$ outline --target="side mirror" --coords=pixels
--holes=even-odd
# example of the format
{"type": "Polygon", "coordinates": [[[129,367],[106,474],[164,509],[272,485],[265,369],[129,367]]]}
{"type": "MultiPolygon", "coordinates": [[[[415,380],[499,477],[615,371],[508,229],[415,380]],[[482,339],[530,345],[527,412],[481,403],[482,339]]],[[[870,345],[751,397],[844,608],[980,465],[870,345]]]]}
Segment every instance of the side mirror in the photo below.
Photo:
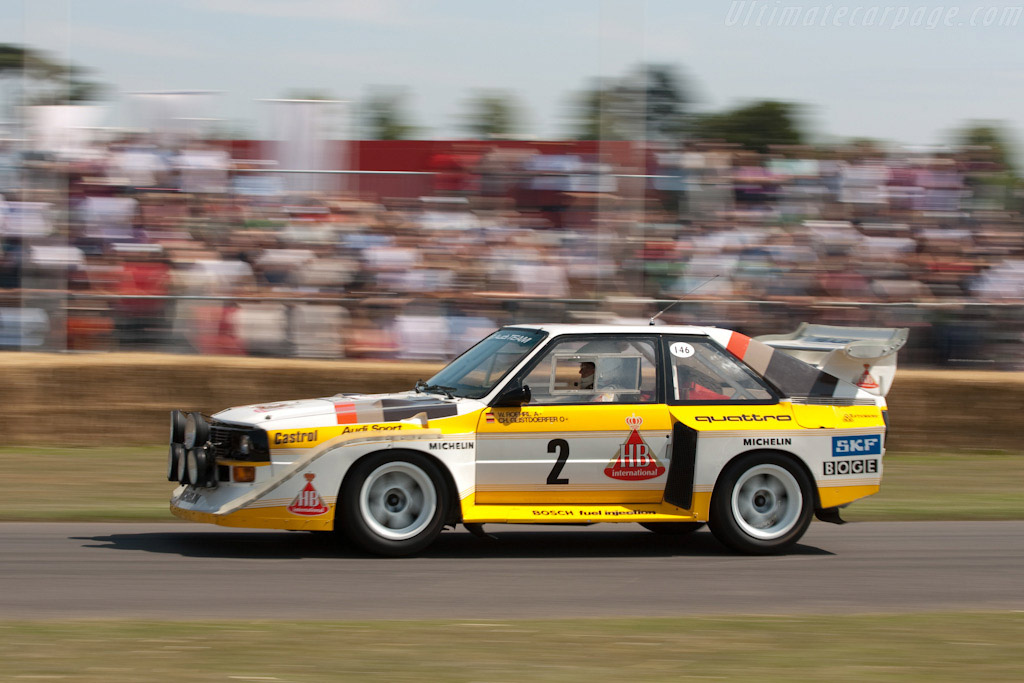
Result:
{"type": "Polygon", "coordinates": [[[491,407],[520,407],[525,404],[529,403],[532,397],[531,391],[528,385],[520,385],[516,384],[508,387],[496,397],[491,407]]]}

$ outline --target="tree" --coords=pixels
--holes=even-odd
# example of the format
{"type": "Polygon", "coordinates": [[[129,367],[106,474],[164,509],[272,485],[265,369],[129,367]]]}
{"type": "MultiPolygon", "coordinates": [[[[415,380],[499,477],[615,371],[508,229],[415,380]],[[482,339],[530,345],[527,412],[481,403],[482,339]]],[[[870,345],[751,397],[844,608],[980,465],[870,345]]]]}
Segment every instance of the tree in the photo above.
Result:
{"type": "Polygon", "coordinates": [[[804,143],[805,136],[802,130],[799,115],[799,105],[783,102],[766,100],[745,105],[729,111],[700,117],[694,124],[694,136],[706,139],[718,139],[738,144],[747,149],[766,152],[771,145],[799,145],[804,143]]]}
{"type": "Polygon", "coordinates": [[[14,44],[0,44],[0,79],[8,83],[16,83],[19,89],[19,94],[8,102],[13,106],[20,104],[36,105],[47,104],[63,104],[98,100],[102,96],[103,86],[86,78],[87,70],[77,66],[56,61],[40,51],[14,44]]]}
{"type": "Polygon", "coordinates": [[[472,135],[477,138],[487,138],[508,137],[518,131],[520,118],[520,110],[510,93],[496,90],[479,90],[471,98],[468,104],[469,112],[464,117],[464,127],[472,135]]]}
{"type": "Polygon", "coordinates": [[[621,79],[598,79],[578,96],[576,109],[578,113],[574,123],[574,138],[587,140],[608,139],[671,141],[683,139],[688,131],[691,100],[680,76],[671,66],[645,64],[621,79]]]}
{"type": "Polygon", "coordinates": [[[1015,165],[1013,159],[1014,151],[1009,141],[1009,135],[999,122],[971,121],[956,132],[955,137],[956,144],[960,149],[970,148],[976,152],[980,152],[986,160],[996,164],[999,168],[1014,173],[1015,165]]]}
{"type": "Polygon", "coordinates": [[[365,104],[363,117],[368,139],[387,140],[410,139],[416,134],[416,128],[409,124],[405,109],[406,91],[400,88],[387,87],[389,88],[374,88],[369,95],[365,104]]]}

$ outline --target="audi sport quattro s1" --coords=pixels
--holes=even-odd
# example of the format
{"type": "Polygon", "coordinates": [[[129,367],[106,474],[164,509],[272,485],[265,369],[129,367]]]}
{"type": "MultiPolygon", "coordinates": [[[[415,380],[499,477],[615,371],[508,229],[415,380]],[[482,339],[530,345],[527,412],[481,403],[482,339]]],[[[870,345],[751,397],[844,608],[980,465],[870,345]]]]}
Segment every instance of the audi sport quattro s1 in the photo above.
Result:
{"type": "Polygon", "coordinates": [[[381,555],[406,555],[425,549],[446,527],[460,523],[479,535],[484,523],[554,523],[637,522],[655,533],[684,534],[706,525],[725,546],[748,554],[780,553],[801,539],[813,517],[839,523],[839,508],[880,490],[887,421],[885,396],[895,375],[897,351],[906,343],[907,329],[853,328],[805,324],[791,334],[752,338],[720,328],[671,326],[520,325],[498,329],[413,390],[392,394],[349,394],[230,408],[208,418],[197,412],[172,411],[167,479],[180,482],[171,497],[171,513],[188,520],[240,527],[340,532],[361,549],[381,555]]]}

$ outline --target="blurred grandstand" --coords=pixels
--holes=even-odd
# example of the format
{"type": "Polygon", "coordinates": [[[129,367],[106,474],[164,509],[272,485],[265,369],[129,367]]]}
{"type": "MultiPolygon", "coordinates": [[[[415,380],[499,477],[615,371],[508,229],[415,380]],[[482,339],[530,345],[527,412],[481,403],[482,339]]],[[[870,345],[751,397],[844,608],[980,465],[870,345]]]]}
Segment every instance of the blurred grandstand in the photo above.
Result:
{"type": "Polygon", "coordinates": [[[244,141],[177,145],[135,135],[64,153],[0,148],[0,349],[59,351],[141,350],[180,353],[446,360],[498,325],[530,321],[645,321],[672,299],[685,299],[660,320],[725,326],[751,334],[788,331],[800,322],[909,326],[913,330],[903,363],[1020,369],[1024,325],[1024,239],[1019,192],[981,148],[893,152],[864,147],[776,148],[760,155],[727,144],[696,141],[672,148],[630,142],[330,142],[323,168],[287,168],[261,157],[262,146],[244,141]],[[296,191],[288,177],[315,174],[319,190],[296,191]]]}

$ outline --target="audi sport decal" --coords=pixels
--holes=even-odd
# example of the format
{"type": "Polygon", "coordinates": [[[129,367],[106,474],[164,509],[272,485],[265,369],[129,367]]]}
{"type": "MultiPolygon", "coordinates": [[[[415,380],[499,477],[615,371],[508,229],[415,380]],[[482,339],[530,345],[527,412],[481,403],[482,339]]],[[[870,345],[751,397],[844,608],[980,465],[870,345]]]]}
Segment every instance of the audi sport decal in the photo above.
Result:
{"type": "Polygon", "coordinates": [[[317,516],[327,513],[329,509],[313,485],[314,473],[307,473],[303,475],[307,481],[306,485],[299,493],[293,501],[288,505],[287,510],[294,514],[306,516],[317,516]]]}
{"type": "Polygon", "coordinates": [[[634,414],[624,420],[630,428],[630,433],[616,455],[604,470],[605,475],[615,480],[628,481],[637,481],[651,479],[658,477],[665,473],[666,469],[656,458],[653,451],[640,435],[638,430],[644,419],[634,414]]]}

